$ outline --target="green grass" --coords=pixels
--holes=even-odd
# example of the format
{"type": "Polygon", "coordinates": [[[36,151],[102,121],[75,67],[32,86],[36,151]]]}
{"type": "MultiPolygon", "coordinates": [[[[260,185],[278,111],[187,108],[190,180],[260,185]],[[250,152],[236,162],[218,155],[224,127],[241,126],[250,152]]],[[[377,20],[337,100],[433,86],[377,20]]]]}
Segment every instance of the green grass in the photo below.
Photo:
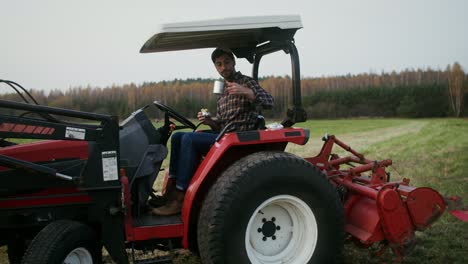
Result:
{"type": "Polygon", "coordinates": [[[327,133],[332,134],[339,135],[347,133],[351,133],[367,131],[377,129],[397,126],[408,121],[403,119],[339,119],[335,120],[311,120],[304,123],[299,123],[294,126],[310,129],[312,134],[317,134],[322,135],[327,133]]]}
{"type": "MultiPolygon", "coordinates": [[[[311,137],[308,144],[304,146],[289,145],[286,150],[300,156],[307,157],[315,156],[320,149],[322,143],[320,139],[325,133],[333,134],[358,151],[364,153],[367,158],[380,160],[389,158],[393,160],[393,164],[388,170],[391,174],[392,180],[411,178],[411,185],[432,187],[437,190],[443,195],[459,195],[468,203],[468,119],[347,119],[345,120],[314,120],[298,124],[296,126],[310,129],[311,137]]],[[[442,218],[426,231],[417,233],[417,244],[413,251],[405,258],[404,263],[468,263],[468,224],[457,220],[449,214],[445,214],[442,218]]],[[[345,247],[345,263],[391,263],[395,261],[392,253],[388,249],[380,258],[370,255],[368,250],[356,247],[353,243],[347,243],[345,247]]],[[[185,253],[179,254],[175,263],[199,263],[199,259],[195,256],[185,253]]],[[[5,263],[1,259],[6,259],[5,253],[5,247],[0,248],[0,263],[5,263]]],[[[167,158],[163,166],[167,168],[168,164],[167,158]]]]}

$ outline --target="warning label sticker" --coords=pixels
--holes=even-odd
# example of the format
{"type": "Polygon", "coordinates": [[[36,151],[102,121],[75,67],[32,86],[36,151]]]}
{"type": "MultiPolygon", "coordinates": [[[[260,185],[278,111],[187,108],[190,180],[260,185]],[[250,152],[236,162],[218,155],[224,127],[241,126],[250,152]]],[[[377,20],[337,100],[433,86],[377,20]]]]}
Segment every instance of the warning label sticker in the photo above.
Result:
{"type": "Polygon", "coordinates": [[[65,138],[75,139],[79,139],[84,140],[85,138],[86,131],[85,129],[70,127],[66,127],[65,138]]]}
{"type": "Polygon", "coordinates": [[[103,180],[106,181],[116,180],[118,179],[118,175],[117,156],[116,151],[105,151],[107,152],[102,152],[102,156],[103,176],[103,180]]]}

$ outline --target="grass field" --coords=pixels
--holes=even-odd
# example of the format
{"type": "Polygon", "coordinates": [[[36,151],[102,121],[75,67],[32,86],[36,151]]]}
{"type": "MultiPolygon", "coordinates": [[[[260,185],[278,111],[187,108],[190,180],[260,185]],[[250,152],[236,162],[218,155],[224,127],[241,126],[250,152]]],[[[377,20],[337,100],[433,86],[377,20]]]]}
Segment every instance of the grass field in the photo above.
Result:
{"type": "MultiPolygon", "coordinates": [[[[286,150],[300,156],[307,157],[316,156],[322,144],[321,138],[325,133],[333,134],[356,150],[363,153],[370,159],[393,159],[393,164],[390,169],[392,180],[400,179],[404,177],[411,179],[411,184],[415,186],[427,186],[436,189],[443,195],[460,195],[468,205],[468,119],[348,119],[328,121],[310,121],[297,125],[311,130],[311,137],[308,144],[304,146],[289,145],[286,150]]],[[[445,214],[434,226],[422,233],[417,233],[418,242],[413,251],[405,258],[404,263],[468,263],[468,224],[457,220],[449,214],[445,214]]],[[[344,263],[391,263],[395,260],[392,253],[388,250],[381,257],[376,257],[369,254],[367,249],[359,248],[348,242],[345,246],[344,263]]],[[[180,252],[174,263],[199,263],[198,258],[185,252],[180,252]]],[[[0,250],[0,263],[7,263],[4,246],[0,250]]],[[[167,160],[163,166],[167,167],[167,160]]]]}

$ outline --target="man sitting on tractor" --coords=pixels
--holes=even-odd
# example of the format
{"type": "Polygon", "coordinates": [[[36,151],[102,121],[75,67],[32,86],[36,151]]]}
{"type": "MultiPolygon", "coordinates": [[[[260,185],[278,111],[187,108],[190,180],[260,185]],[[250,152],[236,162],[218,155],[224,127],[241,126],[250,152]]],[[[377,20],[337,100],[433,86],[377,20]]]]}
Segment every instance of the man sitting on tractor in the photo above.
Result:
{"type": "MultiPolygon", "coordinates": [[[[225,132],[255,130],[258,125],[258,117],[261,109],[268,109],[273,106],[274,100],[272,96],[259,85],[257,81],[250,77],[243,75],[235,70],[235,59],[232,52],[221,48],[217,48],[212,53],[211,58],[217,71],[224,79],[224,86],[226,87],[220,96],[217,102],[217,119],[212,119],[210,115],[204,112],[198,112],[197,117],[199,121],[208,126],[215,132],[219,132],[225,128],[225,132]]],[[[152,214],[159,215],[171,215],[180,213],[185,195],[185,192],[196,169],[201,155],[205,155],[216,140],[217,133],[188,132],[176,132],[171,139],[171,152],[169,172],[169,180],[166,189],[166,204],[151,210],[152,214]]]]}

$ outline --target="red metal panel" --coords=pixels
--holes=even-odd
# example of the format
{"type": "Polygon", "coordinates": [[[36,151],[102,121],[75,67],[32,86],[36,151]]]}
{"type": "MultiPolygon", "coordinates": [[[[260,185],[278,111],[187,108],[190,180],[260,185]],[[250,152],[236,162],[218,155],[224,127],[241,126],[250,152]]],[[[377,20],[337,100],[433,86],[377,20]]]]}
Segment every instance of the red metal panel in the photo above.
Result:
{"type": "Polygon", "coordinates": [[[449,214],[451,214],[456,217],[460,220],[466,222],[468,222],[468,211],[464,210],[453,210],[449,212],[451,213],[449,214]]]}
{"type": "Polygon", "coordinates": [[[367,245],[383,240],[384,238],[380,224],[380,218],[375,200],[365,197],[359,195],[355,195],[357,198],[355,202],[350,206],[345,205],[346,209],[346,220],[345,231],[350,234],[357,238],[363,244],[367,245]]]}
{"type": "Polygon", "coordinates": [[[124,220],[125,230],[126,240],[129,241],[133,241],[134,239],[134,233],[132,215],[131,204],[131,200],[129,186],[129,182],[128,178],[124,169],[120,169],[120,181],[122,185],[122,199],[124,210],[124,220]]]}
{"type": "Polygon", "coordinates": [[[444,200],[439,193],[432,189],[427,187],[421,187],[423,188],[418,188],[410,192],[408,195],[406,203],[413,223],[417,230],[423,230],[428,227],[442,215],[445,210],[445,204],[444,200]]]}
{"type": "Polygon", "coordinates": [[[40,141],[27,144],[16,145],[0,149],[0,154],[11,157],[32,162],[44,162],[53,161],[59,159],[67,159],[71,158],[82,159],[87,159],[88,155],[88,142],[84,141],[48,140],[44,141],[40,141]]]}
{"type": "Polygon", "coordinates": [[[387,186],[378,193],[377,202],[378,209],[381,217],[383,231],[384,231],[386,238],[391,246],[403,246],[413,240],[414,236],[414,229],[408,211],[406,207],[401,199],[400,195],[396,190],[391,188],[391,186],[387,186]]]}

